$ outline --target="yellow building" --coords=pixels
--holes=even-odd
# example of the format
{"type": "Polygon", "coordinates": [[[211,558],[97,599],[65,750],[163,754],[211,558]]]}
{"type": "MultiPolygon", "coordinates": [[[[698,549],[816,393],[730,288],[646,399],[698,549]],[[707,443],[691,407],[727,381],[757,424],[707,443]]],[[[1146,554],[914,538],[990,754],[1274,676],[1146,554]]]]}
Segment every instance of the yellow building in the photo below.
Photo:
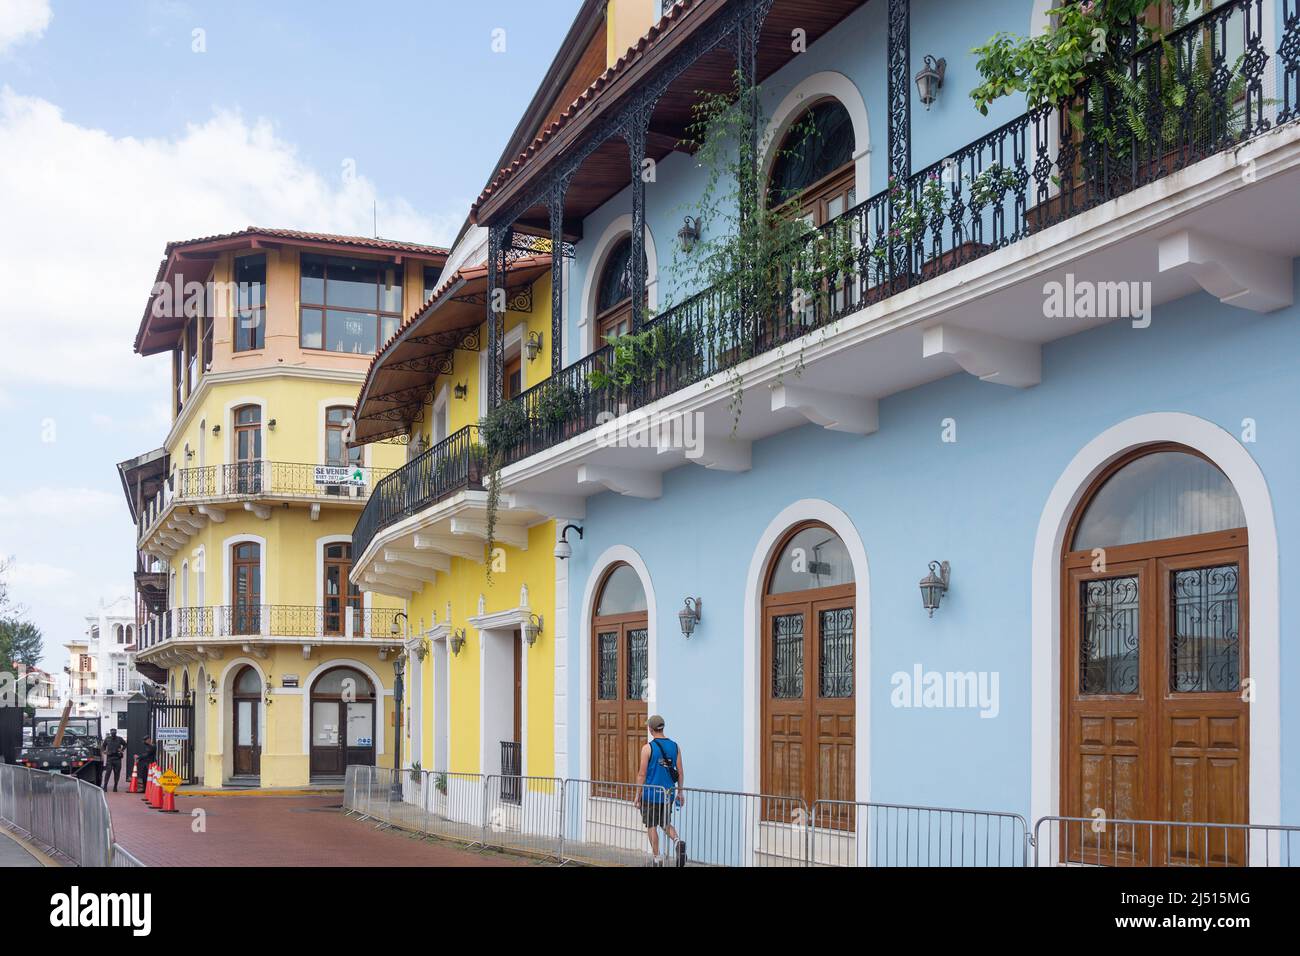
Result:
{"type": "MultiPolygon", "coordinates": [[[[571,493],[491,494],[494,459],[484,429],[494,410],[520,395],[535,417],[566,394],[548,394],[546,383],[567,358],[561,340],[569,245],[578,238],[563,225],[557,237],[542,208],[506,238],[492,264],[486,230],[467,226],[458,239],[439,287],[375,360],[357,403],[356,441],[366,446],[395,436],[409,439],[416,457],[379,487],[357,525],[353,580],[364,592],[403,598],[409,609],[414,663],[409,673],[406,753],[425,770],[563,778],[568,772],[563,696],[568,614],[566,564],[554,555],[566,528],[584,517],[583,499],[571,493]]],[[[497,166],[503,167],[568,109],[660,19],[660,0],[587,0],[497,166]]]]}
{"type": "Polygon", "coordinates": [[[349,449],[355,396],[376,350],[395,333],[409,304],[426,299],[447,259],[445,249],[409,243],[252,228],[241,232],[169,244],[135,341],[140,355],[171,354],[171,425],[161,448],[119,466],[138,531],[137,589],[142,613],[137,667],[166,686],[171,698],[193,698],[192,761],[186,750],[181,773],[204,785],[296,786],[340,780],[348,763],[393,765],[397,742],[394,679],[406,630],[401,600],[349,587],[353,525],[377,482],[405,460],[407,448],[390,441],[349,449]]]}

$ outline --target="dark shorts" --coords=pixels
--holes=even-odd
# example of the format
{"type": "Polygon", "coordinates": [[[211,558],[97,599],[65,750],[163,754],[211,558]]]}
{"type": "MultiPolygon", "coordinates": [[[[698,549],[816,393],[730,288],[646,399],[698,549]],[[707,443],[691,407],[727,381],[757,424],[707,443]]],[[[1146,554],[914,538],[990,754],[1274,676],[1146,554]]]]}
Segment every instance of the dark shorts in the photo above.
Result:
{"type": "Polygon", "coordinates": [[[640,808],[641,816],[644,824],[647,829],[656,827],[665,828],[671,824],[672,801],[665,802],[643,801],[640,808]]]}

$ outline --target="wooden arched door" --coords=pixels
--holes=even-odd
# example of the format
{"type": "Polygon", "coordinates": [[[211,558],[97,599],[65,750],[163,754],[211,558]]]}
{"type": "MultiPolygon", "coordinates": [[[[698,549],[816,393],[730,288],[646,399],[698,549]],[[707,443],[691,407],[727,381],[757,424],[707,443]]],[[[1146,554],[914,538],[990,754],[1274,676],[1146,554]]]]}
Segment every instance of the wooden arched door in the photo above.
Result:
{"type": "Polygon", "coordinates": [[[763,794],[802,799],[810,809],[815,800],[853,801],[855,789],[855,576],[849,553],[840,538],[826,525],[811,523],[793,528],[783,540],[768,571],[762,605],[762,683],[761,766],[763,794]]]}
{"type": "Polygon", "coordinates": [[[233,776],[246,777],[260,776],[260,764],[262,729],[260,725],[261,716],[262,682],[259,673],[251,666],[245,665],[236,676],[232,691],[232,738],[234,747],[233,760],[233,776]]]}
{"type": "Polygon", "coordinates": [[[592,778],[600,782],[633,783],[639,768],[640,749],[647,739],[648,645],[648,618],[646,597],[638,573],[628,564],[617,564],[607,573],[599,591],[591,627],[592,778]]]}
{"type": "MultiPolygon", "coordinates": [[[[1248,545],[1243,508],[1228,479],[1212,463],[1181,445],[1160,445],[1141,449],[1116,461],[1093,483],[1068,530],[1062,569],[1062,813],[1067,817],[1243,824],[1248,821],[1249,708],[1242,684],[1248,672],[1248,545]]],[[[1239,835],[1173,828],[1103,825],[1063,826],[1062,856],[1078,862],[1154,865],[1237,865],[1244,861],[1245,841],[1239,835]]]]}

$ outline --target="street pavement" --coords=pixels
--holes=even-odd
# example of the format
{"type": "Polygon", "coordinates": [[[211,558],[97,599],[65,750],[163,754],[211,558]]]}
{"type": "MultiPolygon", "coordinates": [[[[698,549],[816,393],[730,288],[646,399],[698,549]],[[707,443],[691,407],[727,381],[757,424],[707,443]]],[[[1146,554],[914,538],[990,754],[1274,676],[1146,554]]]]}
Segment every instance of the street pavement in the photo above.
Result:
{"type": "Polygon", "coordinates": [[[447,842],[414,840],[397,832],[385,832],[341,814],[342,793],[318,795],[263,795],[177,796],[177,813],[167,814],[148,808],[138,795],[108,792],[107,797],[113,821],[115,840],[148,866],[288,866],[299,867],[330,866],[463,867],[528,865],[528,861],[498,853],[469,851],[447,842]]]}
{"type": "Polygon", "coordinates": [[[17,867],[41,867],[41,862],[10,836],[4,829],[0,827],[0,868],[17,867]]]}

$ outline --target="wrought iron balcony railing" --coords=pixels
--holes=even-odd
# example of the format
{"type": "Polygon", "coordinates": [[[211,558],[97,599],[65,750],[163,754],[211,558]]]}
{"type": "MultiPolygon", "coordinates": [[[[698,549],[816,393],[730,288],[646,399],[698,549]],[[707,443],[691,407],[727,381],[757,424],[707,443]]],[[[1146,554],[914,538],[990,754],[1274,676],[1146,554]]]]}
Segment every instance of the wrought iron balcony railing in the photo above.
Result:
{"type": "Polygon", "coordinates": [[[355,501],[367,498],[376,484],[394,470],[389,468],[345,465],[339,466],[257,460],[253,461],[181,469],[144,508],[139,520],[138,535],[142,539],[171,505],[182,503],[201,503],[260,498],[355,501]]]}
{"type": "Polygon", "coordinates": [[[468,426],[428,449],[378,482],[355,527],[352,538],[354,558],[361,556],[379,531],[461,490],[470,489],[482,490],[486,469],[484,453],[479,440],[479,426],[468,426]]]}
{"type": "Polygon", "coordinates": [[[526,433],[506,454],[506,463],[516,462],[780,346],[853,313],[1158,180],[1300,116],[1300,0],[1285,0],[1276,60],[1264,50],[1263,0],[1231,0],[1158,41],[1138,47],[1136,25],[1128,37],[1124,71],[1093,76],[1062,108],[1040,108],[1023,115],[861,203],[807,236],[802,249],[787,257],[773,288],[758,296],[723,287],[706,288],[641,326],[660,333],[651,339],[655,368],[633,387],[597,387],[592,373],[612,367],[614,347],[602,347],[514,398],[527,420],[526,433]],[[764,311],[746,305],[756,300],[780,304],[764,311]]]}
{"type": "Polygon", "coordinates": [[[216,606],[170,608],[146,623],[144,647],[148,647],[173,639],[201,639],[251,637],[327,638],[332,637],[394,639],[393,629],[399,609],[350,607],[337,605],[321,606],[240,604],[216,606]]]}

